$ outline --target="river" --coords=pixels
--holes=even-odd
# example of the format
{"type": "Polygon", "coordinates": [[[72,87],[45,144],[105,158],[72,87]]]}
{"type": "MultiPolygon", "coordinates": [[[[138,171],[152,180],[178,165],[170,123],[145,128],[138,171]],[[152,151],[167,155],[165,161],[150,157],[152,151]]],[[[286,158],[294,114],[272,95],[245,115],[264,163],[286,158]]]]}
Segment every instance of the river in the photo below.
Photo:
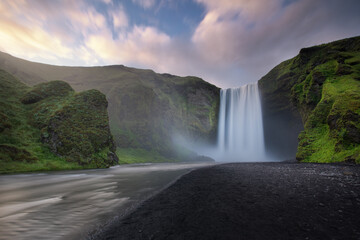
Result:
{"type": "Polygon", "coordinates": [[[209,165],[209,163],[175,164],[169,163],[161,164],[140,164],[116,166],[108,169],[85,170],[23,174],[4,175],[0,176],[0,240],[7,239],[79,239],[86,238],[90,232],[100,228],[106,223],[127,213],[136,207],[143,201],[166,187],[184,174],[194,169],[209,165]]]}

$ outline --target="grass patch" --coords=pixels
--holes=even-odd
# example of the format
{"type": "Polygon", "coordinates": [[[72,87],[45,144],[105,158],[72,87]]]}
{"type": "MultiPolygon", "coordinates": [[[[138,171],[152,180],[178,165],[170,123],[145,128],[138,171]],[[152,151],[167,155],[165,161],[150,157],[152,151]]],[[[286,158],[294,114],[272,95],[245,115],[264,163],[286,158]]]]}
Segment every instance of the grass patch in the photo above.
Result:
{"type": "Polygon", "coordinates": [[[92,166],[88,166],[88,167],[81,166],[76,163],[72,163],[67,161],[63,158],[50,158],[48,159],[41,159],[35,162],[36,163],[18,162],[8,162],[0,161],[0,172],[1,174],[8,173],[14,173],[31,172],[44,171],[65,170],[75,170],[89,168],[93,168],[92,166]]]}
{"type": "Polygon", "coordinates": [[[117,148],[116,153],[119,159],[119,164],[143,163],[150,163],[171,162],[176,162],[179,161],[173,158],[167,158],[155,151],[151,151],[143,149],[137,148],[117,148]]]}

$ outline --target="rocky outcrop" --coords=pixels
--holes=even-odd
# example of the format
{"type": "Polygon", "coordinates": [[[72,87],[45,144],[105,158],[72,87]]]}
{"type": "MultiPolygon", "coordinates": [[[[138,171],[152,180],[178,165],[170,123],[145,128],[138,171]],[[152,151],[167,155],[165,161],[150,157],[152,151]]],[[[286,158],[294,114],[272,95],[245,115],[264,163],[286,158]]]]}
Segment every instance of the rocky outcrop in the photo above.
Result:
{"type": "Polygon", "coordinates": [[[56,81],[38,84],[31,88],[25,85],[4,71],[0,70],[0,114],[1,118],[0,123],[0,170],[5,172],[61,169],[66,168],[80,168],[107,167],[117,164],[118,159],[115,153],[115,147],[110,130],[107,109],[108,102],[103,94],[97,90],[92,90],[76,93],[69,84],[61,81],[56,81]]]}
{"type": "MultiPolygon", "coordinates": [[[[32,108],[32,123],[41,130],[41,141],[48,144],[52,152],[71,161],[75,162],[82,165],[91,164],[101,167],[114,165],[118,162],[114,156],[115,149],[109,126],[107,111],[107,101],[104,94],[96,90],[90,90],[78,93],[75,93],[67,83],[59,81],[42,83],[33,87],[33,89],[25,94],[21,101],[29,104],[28,99],[42,99],[32,108]]],[[[33,100],[29,102],[35,103],[33,100]]]]}
{"type": "MultiPolygon", "coordinates": [[[[291,143],[291,147],[295,149],[295,136],[299,135],[299,142],[296,157],[299,161],[322,162],[354,161],[360,163],[360,148],[359,144],[360,132],[359,116],[360,112],[360,36],[318,46],[302,49],[299,55],[278,65],[259,81],[259,86],[263,99],[265,133],[267,133],[267,143],[271,145],[271,141],[281,135],[285,136],[291,143]],[[305,130],[300,133],[302,124],[305,130]],[[283,129],[290,134],[283,134],[283,129]]],[[[284,143],[280,141],[278,141],[273,149],[280,151],[284,143]]]]}

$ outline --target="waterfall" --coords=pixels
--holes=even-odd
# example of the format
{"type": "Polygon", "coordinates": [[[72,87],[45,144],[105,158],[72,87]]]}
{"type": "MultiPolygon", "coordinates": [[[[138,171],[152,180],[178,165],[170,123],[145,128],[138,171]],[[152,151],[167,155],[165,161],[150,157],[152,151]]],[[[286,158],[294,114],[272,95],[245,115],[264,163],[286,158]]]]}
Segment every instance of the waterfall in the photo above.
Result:
{"type": "Polygon", "coordinates": [[[218,156],[224,161],[246,161],[265,161],[265,152],[263,128],[261,105],[257,83],[254,83],[243,86],[239,88],[221,89],[220,96],[220,106],[218,132],[218,144],[217,148],[218,156]]]}

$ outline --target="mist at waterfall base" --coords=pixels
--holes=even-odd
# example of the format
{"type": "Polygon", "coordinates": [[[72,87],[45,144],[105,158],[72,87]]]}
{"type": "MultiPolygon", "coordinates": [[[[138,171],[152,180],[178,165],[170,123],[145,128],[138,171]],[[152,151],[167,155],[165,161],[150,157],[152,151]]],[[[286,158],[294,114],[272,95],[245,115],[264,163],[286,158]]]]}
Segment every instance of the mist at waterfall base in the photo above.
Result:
{"type": "Polygon", "coordinates": [[[251,83],[238,88],[221,89],[220,96],[220,103],[218,127],[217,142],[215,146],[198,142],[196,143],[188,139],[178,136],[176,138],[176,142],[193,151],[200,155],[208,156],[219,162],[255,162],[276,161],[267,155],[265,148],[263,124],[260,96],[257,83],[251,83]]]}

